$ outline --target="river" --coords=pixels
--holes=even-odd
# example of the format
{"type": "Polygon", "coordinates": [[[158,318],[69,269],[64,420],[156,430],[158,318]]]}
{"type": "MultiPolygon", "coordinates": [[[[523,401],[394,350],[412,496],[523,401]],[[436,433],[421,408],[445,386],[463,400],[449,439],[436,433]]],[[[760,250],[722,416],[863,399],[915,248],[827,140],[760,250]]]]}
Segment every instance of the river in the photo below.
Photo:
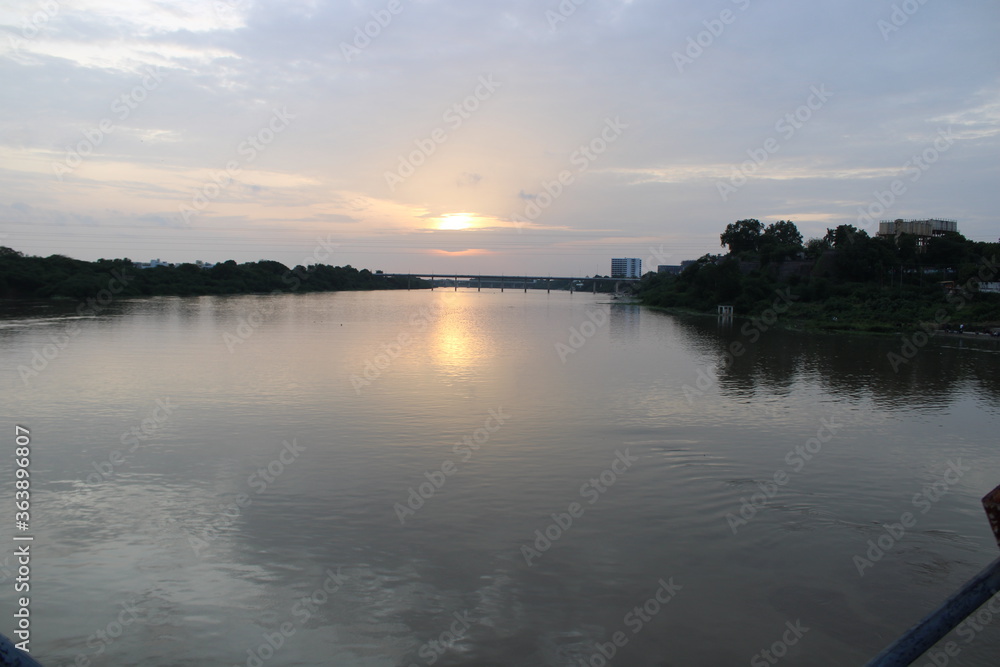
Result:
{"type": "MultiPolygon", "coordinates": [[[[849,666],[869,659],[998,554],[979,499],[1000,482],[1000,358],[996,345],[933,338],[900,356],[901,338],[794,332],[766,324],[669,315],[586,293],[441,290],[117,300],[81,317],[70,303],[9,305],[0,323],[7,449],[13,450],[16,424],[31,432],[31,653],[45,665],[324,665],[385,667],[419,665],[624,665],[646,667],[788,664],[849,666]]],[[[1000,650],[1000,620],[954,632],[953,665],[993,665],[1000,650]]],[[[15,543],[7,541],[0,594],[5,610],[14,609],[15,543]]],[[[14,497],[14,461],[5,455],[0,466],[5,498],[14,497]]],[[[12,635],[12,616],[6,610],[2,633],[12,635]]]]}

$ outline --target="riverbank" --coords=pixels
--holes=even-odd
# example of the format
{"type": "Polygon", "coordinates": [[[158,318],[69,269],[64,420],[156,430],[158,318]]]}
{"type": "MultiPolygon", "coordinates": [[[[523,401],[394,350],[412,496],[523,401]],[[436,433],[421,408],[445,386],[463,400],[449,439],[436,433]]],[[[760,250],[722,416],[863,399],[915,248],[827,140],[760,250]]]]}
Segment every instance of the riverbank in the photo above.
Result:
{"type": "Polygon", "coordinates": [[[46,257],[28,256],[8,248],[0,248],[0,299],[20,300],[65,298],[79,301],[115,297],[178,296],[216,296],[237,294],[288,293],[398,289],[422,289],[431,287],[427,281],[386,276],[350,266],[334,266],[322,264],[288,267],[278,262],[265,260],[239,264],[231,260],[209,266],[186,263],[142,268],[128,259],[85,261],[58,255],[46,257]]]}
{"type": "Polygon", "coordinates": [[[849,331],[890,334],[919,328],[935,330],[991,333],[1000,329],[1000,294],[957,290],[946,291],[936,284],[917,285],[891,288],[865,284],[832,284],[822,279],[801,281],[794,285],[747,278],[744,285],[735,285],[724,294],[704,292],[685,284],[683,279],[665,282],[654,280],[639,290],[638,295],[644,305],[674,312],[716,316],[718,304],[733,305],[737,315],[749,318],[768,318],[778,326],[819,331],[849,331]]]}
{"type": "MultiPolygon", "coordinates": [[[[988,331],[1000,332],[1000,321],[972,322],[966,324],[964,332],[953,331],[943,328],[932,320],[903,322],[893,325],[873,320],[853,320],[832,316],[828,319],[822,319],[797,315],[791,310],[772,318],[766,311],[752,315],[738,315],[732,318],[734,322],[754,323],[765,322],[768,328],[809,333],[855,333],[879,336],[907,335],[915,331],[933,332],[936,337],[1000,344],[1000,336],[994,335],[988,331]]],[[[687,317],[719,319],[718,313],[688,308],[655,306],[645,305],[646,308],[660,312],[687,317]]]]}

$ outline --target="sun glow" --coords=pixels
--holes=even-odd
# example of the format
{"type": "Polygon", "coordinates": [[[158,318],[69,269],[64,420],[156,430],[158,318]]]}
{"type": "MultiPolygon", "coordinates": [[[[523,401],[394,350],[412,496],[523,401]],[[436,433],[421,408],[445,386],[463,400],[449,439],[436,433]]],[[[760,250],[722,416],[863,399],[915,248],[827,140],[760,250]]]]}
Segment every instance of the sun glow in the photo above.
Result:
{"type": "Polygon", "coordinates": [[[437,218],[436,229],[441,230],[449,230],[453,231],[469,229],[475,227],[476,217],[470,214],[464,213],[455,213],[441,216],[437,218]]]}

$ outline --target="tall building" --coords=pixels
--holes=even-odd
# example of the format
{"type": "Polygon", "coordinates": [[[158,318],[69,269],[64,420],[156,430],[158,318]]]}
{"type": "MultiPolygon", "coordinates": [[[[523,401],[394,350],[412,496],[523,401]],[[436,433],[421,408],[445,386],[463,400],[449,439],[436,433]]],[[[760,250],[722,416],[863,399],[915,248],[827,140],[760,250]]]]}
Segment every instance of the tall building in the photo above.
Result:
{"type": "Polygon", "coordinates": [[[641,263],[641,259],[637,258],[613,258],[611,262],[611,278],[639,278],[642,276],[641,263]]]}

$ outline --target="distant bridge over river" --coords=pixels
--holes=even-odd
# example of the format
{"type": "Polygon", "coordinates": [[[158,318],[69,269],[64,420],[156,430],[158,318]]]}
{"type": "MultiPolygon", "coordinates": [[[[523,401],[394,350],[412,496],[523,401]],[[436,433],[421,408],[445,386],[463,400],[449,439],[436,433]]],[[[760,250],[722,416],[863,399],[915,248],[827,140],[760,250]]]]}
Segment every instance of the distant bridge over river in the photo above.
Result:
{"type": "Polygon", "coordinates": [[[479,291],[484,287],[491,289],[499,288],[502,292],[506,289],[523,289],[526,293],[529,289],[544,289],[550,293],[554,281],[557,285],[567,283],[570,292],[577,291],[577,283],[591,283],[592,292],[596,293],[598,283],[615,283],[615,293],[619,291],[621,283],[638,283],[640,278],[629,278],[617,277],[607,278],[593,277],[510,275],[432,273],[390,273],[382,272],[374,275],[407,279],[407,289],[410,289],[410,280],[414,278],[429,280],[432,289],[443,284],[454,287],[475,288],[479,291]]]}

